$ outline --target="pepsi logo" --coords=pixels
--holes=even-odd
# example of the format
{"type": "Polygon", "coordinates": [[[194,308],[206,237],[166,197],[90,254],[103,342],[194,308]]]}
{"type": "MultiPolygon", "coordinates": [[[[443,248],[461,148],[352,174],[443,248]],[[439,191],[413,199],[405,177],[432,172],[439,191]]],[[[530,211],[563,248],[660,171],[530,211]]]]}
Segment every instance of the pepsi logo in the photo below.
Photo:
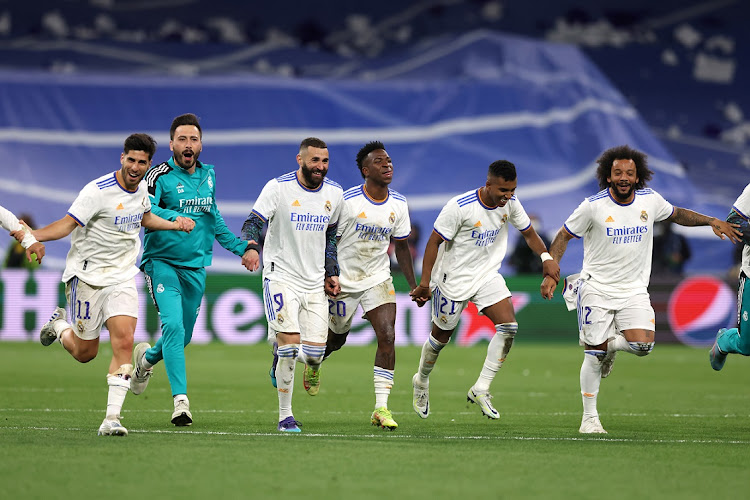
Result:
{"type": "Polygon", "coordinates": [[[712,345],[718,329],[735,327],[737,323],[736,302],[736,297],[733,290],[722,280],[709,276],[695,276],[683,280],[674,290],[670,296],[668,304],[668,320],[670,327],[675,335],[682,343],[697,347],[707,347],[712,345]]]}

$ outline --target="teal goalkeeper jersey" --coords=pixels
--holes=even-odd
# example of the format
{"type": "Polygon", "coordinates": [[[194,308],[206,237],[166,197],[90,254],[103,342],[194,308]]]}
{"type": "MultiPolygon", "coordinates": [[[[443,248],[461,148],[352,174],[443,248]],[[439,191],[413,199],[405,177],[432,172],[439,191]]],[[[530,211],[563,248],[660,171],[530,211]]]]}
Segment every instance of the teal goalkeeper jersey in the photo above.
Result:
{"type": "Polygon", "coordinates": [[[153,213],[172,222],[179,216],[191,217],[195,222],[195,227],[190,234],[180,231],[145,231],[142,265],[152,259],[164,261],[172,265],[191,268],[208,267],[211,263],[214,238],[224,248],[239,256],[244,254],[247,244],[229,230],[218,209],[215,198],[215,174],[213,165],[197,162],[194,174],[189,174],[174,162],[174,157],[167,161],[151,168],[145,176],[153,213]]]}

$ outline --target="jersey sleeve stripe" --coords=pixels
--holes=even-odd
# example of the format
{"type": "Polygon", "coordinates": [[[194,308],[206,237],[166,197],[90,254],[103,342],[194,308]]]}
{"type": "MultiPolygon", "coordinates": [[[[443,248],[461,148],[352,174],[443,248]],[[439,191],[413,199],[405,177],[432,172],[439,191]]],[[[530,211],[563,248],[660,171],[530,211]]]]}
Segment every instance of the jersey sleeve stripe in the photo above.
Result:
{"type": "Polygon", "coordinates": [[[341,186],[341,185],[334,181],[327,178],[325,178],[324,181],[324,183],[331,185],[340,189],[343,191],[343,189],[341,186]]]}
{"type": "Polygon", "coordinates": [[[435,228],[433,228],[433,231],[445,241],[448,242],[453,241],[449,238],[448,238],[442,234],[435,228]]]}
{"type": "Polygon", "coordinates": [[[576,234],[567,227],[567,225],[563,224],[563,228],[572,236],[577,239],[578,239],[582,238],[580,236],[576,234]]]}
{"type": "Polygon", "coordinates": [[[251,214],[255,214],[256,215],[265,223],[267,222],[267,217],[265,217],[254,209],[251,212],[251,214]]]}
{"type": "Polygon", "coordinates": [[[72,218],[79,226],[84,227],[85,227],[85,224],[84,224],[77,218],[72,214],[69,211],[66,215],[72,218]]]}
{"type": "MultiPolygon", "coordinates": [[[[736,206],[735,206],[733,204],[732,209],[745,219],[748,219],[748,215],[739,210],[736,206]]],[[[674,209],[673,212],[674,214],[674,209]]]]}

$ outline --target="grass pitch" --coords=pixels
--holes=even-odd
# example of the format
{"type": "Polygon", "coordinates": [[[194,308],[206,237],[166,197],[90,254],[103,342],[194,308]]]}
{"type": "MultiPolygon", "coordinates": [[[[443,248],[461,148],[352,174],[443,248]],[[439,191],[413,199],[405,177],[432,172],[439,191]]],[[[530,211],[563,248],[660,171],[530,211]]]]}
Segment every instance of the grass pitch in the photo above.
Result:
{"type": "Polygon", "coordinates": [[[312,398],[303,390],[298,368],[294,400],[295,417],[303,423],[303,434],[292,435],[277,433],[277,397],[267,375],[271,354],[267,345],[234,346],[217,344],[190,346],[187,352],[189,394],[195,423],[186,429],[170,425],[172,402],[164,367],[159,365],[145,394],[127,397],[123,414],[129,437],[97,437],[96,431],[104,416],[109,345],[104,343],[96,360],[84,365],[76,363],[59,345],[0,343],[0,497],[5,498],[174,498],[461,498],[712,498],[746,491],[746,464],[750,456],[750,395],[746,389],[750,366],[747,359],[732,355],[721,373],[711,371],[706,350],[660,344],[646,359],[619,353],[612,375],[602,382],[598,408],[607,436],[579,436],[581,409],[578,375],[583,353],[579,346],[525,343],[520,337],[491,388],[501,420],[489,421],[476,406],[467,406],[465,394],[476,378],[486,353],[486,343],[468,349],[449,345],[442,353],[431,378],[431,416],[423,421],[411,409],[411,377],[416,369],[420,352],[418,347],[397,348],[396,378],[389,405],[400,428],[390,433],[369,425],[374,402],[372,368],[375,347],[345,347],[323,364],[321,394],[312,398]]]}

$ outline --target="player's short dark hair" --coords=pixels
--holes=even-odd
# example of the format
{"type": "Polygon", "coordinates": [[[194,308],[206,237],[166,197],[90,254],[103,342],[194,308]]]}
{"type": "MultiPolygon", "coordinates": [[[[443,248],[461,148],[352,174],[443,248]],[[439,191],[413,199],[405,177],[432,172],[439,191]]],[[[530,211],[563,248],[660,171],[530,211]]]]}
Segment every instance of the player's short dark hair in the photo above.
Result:
{"type": "Polygon", "coordinates": [[[379,141],[371,141],[364,145],[359,151],[356,156],[356,163],[358,167],[363,178],[365,177],[362,171],[364,165],[363,164],[368,155],[373,151],[381,149],[385,150],[385,147],[383,143],[379,141]]]}
{"type": "Polygon", "coordinates": [[[173,121],[170,128],[170,140],[173,140],[176,129],[180,126],[187,125],[193,125],[198,129],[201,140],[202,138],[202,131],[201,127],[199,123],[199,119],[196,115],[191,113],[187,113],[176,117],[173,121]]]}
{"type": "Polygon", "coordinates": [[[606,180],[611,177],[612,168],[615,160],[631,160],[635,163],[638,181],[635,185],[635,189],[643,189],[654,174],[648,167],[647,160],[647,155],[626,145],[621,145],[605,150],[597,160],[598,167],[596,174],[601,189],[608,188],[610,183],[606,180]]]}
{"type": "Polygon", "coordinates": [[[127,137],[124,143],[124,147],[123,152],[126,153],[130,151],[143,151],[147,153],[150,161],[153,157],[156,150],[156,142],[150,135],[143,133],[135,133],[127,137]]]}
{"type": "Polygon", "coordinates": [[[517,175],[515,165],[509,161],[505,160],[499,160],[490,164],[488,171],[488,176],[498,177],[502,178],[507,181],[512,181],[516,179],[517,175]]]}
{"type": "Polygon", "coordinates": [[[310,147],[313,147],[321,149],[327,149],[326,143],[322,140],[318,138],[314,137],[308,137],[303,140],[300,144],[300,152],[310,147]]]}

